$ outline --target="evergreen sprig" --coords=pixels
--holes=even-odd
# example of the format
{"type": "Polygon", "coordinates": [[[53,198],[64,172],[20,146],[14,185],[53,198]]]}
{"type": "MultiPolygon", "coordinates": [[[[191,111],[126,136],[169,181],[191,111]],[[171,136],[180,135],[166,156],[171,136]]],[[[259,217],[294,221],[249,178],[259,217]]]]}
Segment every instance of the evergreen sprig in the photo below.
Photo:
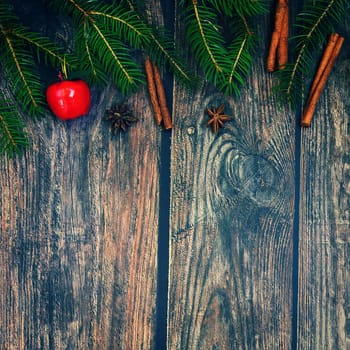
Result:
{"type": "Polygon", "coordinates": [[[261,14],[266,11],[265,5],[262,1],[242,0],[212,0],[210,1],[216,10],[228,16],[233,16],[235,13],[242,17],[243,16],[253,16],[261,14]]]}
{"type": "MultiPolygon", "coordinates": [[[[243,86],[251,68],[253,61],[253,54],[257,41],[257,36],[255,33],[255,28],[252,23],[247,22],[251,17],[249,16],[238,8],[236,13],[231,18],[231,32],[234,33],[232,42],[229,44],[228,48],[230,63],[226,70],[227,72],[225,76],[225,84],[220,89],[230,96],[233,93],[239,96],[239,90],[241,86],[243,86]]],[[[262,7],[261,13],[264,11],[262,7]]]]}
{"type": "Polygon", "coordinates": [[[21,117],[18,113],[14,112],[14,107],[11,101],[5,99],[2,93],[0,93],[0,153],[4,154],[5,153],[11,157],[15,154],[17,154],[25,147],[29,144],[27,134],[25,131],[25,125],[21,117]]]}
{"type": "Polygon", "coordinates": [[[245,84],[245,79],[249,73],[253,61],[252,52],[255,43],[253,36],[247,33],[243,35],[241,34],[236,36],[233,41],[229,47],[229,56],[231,59],[231,63],[223,85],[221,89],[225,94],[230,95],[234,94],[239,96],[239,88],[245,84]]]}
{"type": "Polygon", "coordinates": [[[146,13],[144,6],[144,1],[140,1],[134,4],[131,0],[126,0],[127,3],[130,10],[137,13],[138,18],[143,20],[151,29],[149,42],[146,48],[145,46],[145,52],[156,65],[162,66],[167,65],[169,69],[174,75],[178,81],[189,87],[195,87],[196,79],[190,71],[190,70],[185,63],[181,52],[183,51],[178,42],[174,38],[173,33],[167,32],[165,28],[153,25],[147,18],[145,15],[140,15],[146,13]]]}
{"type": "Polygon", "coordinates": [[[173,40],[169,40],[151,27],[142,17],[131,2],[123,1],[111,4],[95,0],[64,0],[60,2],[54,1],[53,5],[59,10],[72,18],[75,30],[74,43],[76,44],[75,51],[78,57],[86,57],[86,60],[81,60],[79,70],[85,72],[88,83],[106,83],[110,77],[123,94],[127,94],[136,91],[141,84],[145,83],[145,77],[142,66],[137,60],[136,52],[145,52],[159,61],[161,56],[169,64],[174,73],[180,76],[183,81],[192,82],[190,77],[174,51],[173,40]]]}
{"type": "Polygon", "coordinates": [[[51,64],[60,64],[64,59],[59,50],[49,39],[31,31],[27,27],[23,26],[19,19],[13,12],[9,4],[1,2],[0,5],[0,60],[3,72],[10,89],[23,110],[27,112],[32,116],[42,114],[46,105],[41,84],[36,62],[34,57],[43,57],[46,62],[50,60],[51,64]]]}
{"type": "Polygon", "coordinates": [[[127,94],[137,89],[140,84],[144,82],[144,75],[140,67],[131,54],[131,49],[140,49],[149,42],[150,30],[139,18],[134,11],[127,10],[124,3],[114,4],[109,4],[99,1],[71,0],[64,0],[59,2],[54,1],[53,6],[66,15],[71,17],[75,29],[73,41],[75,44],[75,51],[78,57],[87,57],[87,60],[80,60],[80,71],[87,73],[86,78],[89,83],[107,83],[108,77],[112,78],[113,82],[117,85],[121,92],[127,94]]]}
{"type": "Polygon", "coordinates": [[[306,81],[311,77],[315,60],[315,54],[325,43],[330,33],[335,31],[335,26],[343,22],[349,6],[349,0],[318,0],[316,1],[310,1],[306,3],[302,11],[298,14],[294,25],[297,32],[295,36],[291,37],[290,44],[292,55],[294,58],[293,63],[287,64],[285,69],[276,72],[276,81],[275,90],[282,102],[286,101],[294,110],[300,102],[304,91],[306,81]]]}
{"type": "Polygon", "coordinates": [[[195,55],[195,57],[205,72],[208,79],[216,85],[221,84],[224,79],[223,68],[227,59],[227,51],[222,33],[222,27],[217,22],[217,17],[212,8],[196,1],[191,1],[186,10],[185,14],[186,36],[195,55]]]}
{"type": "Polygon", "coordinates": [[[244,84],[245,79],[249,72],[253,60],[252,54],[256,41],[256,36],[249,21],[254,16],[262,14],[266,11],[264,4],[260,1],[236,0],[223,0],[201,1],[191,0],[186,5],[184,0],[180,4],[184,7],[185,29],[186,35],[196,59],[208,80],[213,83],[215,87],[226,94],[239,94],[240,86],[244,84]],[[226,21],[230,24],[224,28],[223,17],[222,15],[227,16],[226,21]]]}
{"type": "Polygon", "coordinates": [[[56,46],[47,38],[37,33],[33,32],[28,28],[23,25],[9,4],[5,2],[0,2],[0,70],[6,84],[6,88],[9,93],[5,99],[2,92],[0,98],[0,152],[5,152],[10,155],[16,153],[24,146],[28,145],[28,138],[25,131],[24,123],[20,114],[15,110],[18,108],[24,112],[31,116],[38,116],[43,114],[46,107],[46,103],[41,82],[39,73],[37,67],[37,61],[43,60],[44,63],[50,63],[54,65],[58,65],[64,61],[64,56],[56,46]]]}
{"type": "Polygon", "coordinates": [[[146,52],[152,61],[156,64],[160,66],[167,64],[170,70],[178,80],[178,81],[183,83],[184,86],[193,87],[196,83],[196,78],[187,66],[181,54],[182,48],[175,42],[171,35],[167,33],[163,30],[159,28],[153,28],[153,31],[151,35],[151,40],[149,45],[146,49],[146,52]]]}

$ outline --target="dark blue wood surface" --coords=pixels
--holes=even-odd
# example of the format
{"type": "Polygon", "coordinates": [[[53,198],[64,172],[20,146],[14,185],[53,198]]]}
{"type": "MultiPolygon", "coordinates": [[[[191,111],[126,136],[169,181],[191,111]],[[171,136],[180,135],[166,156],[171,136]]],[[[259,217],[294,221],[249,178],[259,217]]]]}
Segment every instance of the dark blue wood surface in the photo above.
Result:
{"type": "MultiPolygon", "coordinates": [[[[338,29],[347,39],[318,106],[311,129],[300,129],[301,105],[297,112],[279,107],[272,93],[273,77],[265,71],[266,52],[271,30],[272,15],[266,14],[259,24],[260,42],[251,74],[239,98],[224,96],[205,83],[193,91],[186,90],[166,71],[162,71],[169,105],[173,118],[173,130],[165,131],[155,126],[146,88],[125,99],[141,119],[127,133],[112,135],[104,117],[105,110],[124,97],[112,85],[102,91],[93,88],[93,108],[87,117],[66,123],[59,122],[51,116],[39,121],[28,120],[28,130],[33,140],[32,147],[14,159],[0,158],[0,349],[225,349],[335,349],[344,350],[350,348],[349,197],[349,162],[350,64],[349,23],[338,29]],[[222,104],[233,119],[215,136],[207,126],[207,108],[222,104]]],[[[156,24],[163,24],[180,37],[183,23],[176,18],[175,3],[150,1],[145,4],[156,24]]],[[[61,32],[67,29],[60,20],[32,7],[33,0],[24,4],[14,0],[14,6],[22,6],[23,18],[40,27],[50,18],[49,31],[56,26],[61,32]]],[[[300,1],[292,4],[291,12],[294,17],[300,1]]],[[[43,77],[49,77],[52,72],[46,70],[43,77]]]]}

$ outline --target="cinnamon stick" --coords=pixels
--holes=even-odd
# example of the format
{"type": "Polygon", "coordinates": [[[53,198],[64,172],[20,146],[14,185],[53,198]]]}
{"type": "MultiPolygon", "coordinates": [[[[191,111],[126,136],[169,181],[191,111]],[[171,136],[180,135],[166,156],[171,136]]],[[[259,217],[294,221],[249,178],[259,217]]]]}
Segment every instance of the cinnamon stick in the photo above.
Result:
{"type": "Polygon", "coordinates": [[[285,58],[288,54],[288,50],[285,50],[287,46],[288,40],[288,4],[286,0],[278,0],[275,15],[274,30],[272,34],[269,50],[268,54],[266,67],[268,72],[272,72],[275,70],[276,62],[276,56],[277,50],[279,47],[279,54],[282,58],[282,63],[284,62],[285,58]],[[281,37],[282,32],[283,34],[283,42],[280,47],[281,37]],[[285,23],[285,18],[287,18],[287,23],[285,23]]]}
{"type": "Polygon", "coordinates": [[[166,96],[160,73],[158,68],[153,62],[152,65],[157,94],[162,117],[164,125],[164,128],[167,130],[172,128],[172,122],[169,110],[167,105],[166,96]]]}
{"type": "Polygon", "coordinates": [[[160,125],[162,121],[162,115],[159,103],[157,94],[157,90],[155,80],[154,73],[151,61],[147,58],[144,63],[145,67],[149,95],[152,106],[153,107],[154,117],[157,125],[160,125]]]}
{"type": "Polygon", "coordinates": [[[277,58],[278,56],[278,68],[280,69],[284,69],[288,61],[288,49],[289,27],[289,11],[287,5],[284,11],[284,13],[282,25],[279,42],[277,51],[278,53],[277,58]]]}
{"type": "Polygon", "coordinates": [[[314,87],[310,93],[303,115],[301,125],[305,127],[310,126],[317,103],[321,95],[336,60],[339,55],[342,46],[345,38],[337,35],[335,43],[333,43],[334,36],[332,36],[332,40],[329,41],[325,50],[319,66],[320,73],[316,74],[317,80],[314,87]]]}
{"type": "Polygon", "coordinates": [[[322,76],[331,56],[337,41],[339,34],[337,33],[331,33],[328,40],[327,45],[322,56],[321,60],[311,86],[309,93],[308,99],[309,100],[305,103],[308,104],[310,98],[314,93],[315,89],[319,82],[321,77],[322,76]]]}
{"type": "Polygon", "coordinates": [[[270,46],[268,55],[267,60],[267,65],[266,65],[268,73],[269,72],[273,72],[275,69],[276,51],[279,43],[280,33],[279,33],[275,31],[272,34],[270,46]]]}

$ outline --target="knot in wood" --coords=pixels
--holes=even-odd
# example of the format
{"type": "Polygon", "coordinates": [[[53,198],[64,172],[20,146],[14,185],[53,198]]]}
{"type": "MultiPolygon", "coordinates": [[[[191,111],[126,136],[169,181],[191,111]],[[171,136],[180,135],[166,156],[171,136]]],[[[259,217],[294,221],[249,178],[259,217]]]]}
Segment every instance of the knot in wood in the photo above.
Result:
{"type": "Polygon", "coordinates": [[[268,205],[278,194],[280,191],[280,184],[281,182],[277,170],[270,161],[258,155],[245,155],[247,156],[240,155],[231,160],[231,171],[238,186],[238,190],[242,193],[244,193],[257,203],[264,206],[268,205]]]}

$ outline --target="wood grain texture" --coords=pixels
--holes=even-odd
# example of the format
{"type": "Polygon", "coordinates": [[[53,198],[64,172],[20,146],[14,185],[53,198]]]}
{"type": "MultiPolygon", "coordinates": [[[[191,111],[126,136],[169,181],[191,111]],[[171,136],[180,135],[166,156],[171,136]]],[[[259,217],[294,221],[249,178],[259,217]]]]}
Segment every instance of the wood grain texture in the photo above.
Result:
{"type": "MultiPolygon", "coordinates": [[[[170,270],[168,349],[291,349],[292,279],[294,182],[294,116],[278,109],[271,95],[271,78],[265,71],[263,55],[256,62],[239,99],[227,98],[214,92],[206,84],[193,94],[176,87],[174,98],[175,117],[173,129],[170,270]],[[234,117],[216,136],[207,126],[206,109],[225,102],[225,113],[234,117]]],[[[261,23],[258,33],[263,33],[267,23],[261,23]]],[[[266,48],[260,47],[262,53],[266,48]]]]}
{"type": "MultiPolygon", "coordinates": [[[[108,87],[101,93],[94,91],[92,107],[89,116],[65,123],[57,120],[51,115],[38,122],[28,121],[28,130],[34,144],[22,156],[10,161],[5,158],[0,159],[1,228],[0,265],[0,348],[8,350],[37,349],[148,349],[154,348],[157,280],[157,246],[159,203],[159,162],[161,129],[156,127],[145,88],[125,101],[140,120],[126,132],[112,135],[110,125],[104,118],[105,110],[123,99],[114,87],[108,87]]],[[[146,5],[149,12],[157,18],[161,18],[159,2],[150,0],[146,5]]]]}
{"type": "MultiPolygon", "coordinates": [[[[350,124],[349,120],[350,110],[349,96],[350,92],[349,78],[350,70],[350,48],[349,43],[345,42],[344,46],[320,100],[310,129],[303,130],[302,138],[300,217],[299,260],[298,338],[298,349],[335,349],[344,350],[350,348],[350,293],[349,289],[350,281],[350,212],[349,208],[350,190],[350,160],[349,156],[350,138],[350,124]]],[[[349,25],[344,33],[350,33],[349,25]]]]}
{"type": "MultiPolygon", "coordinates": [[[[28,120],[28,131],[32,139],[32,147],[12,161],[2,157],[0,163],[0,350],[127,349],[155,349],[157,333],[167,328],[167,346],[168,350],[199,349],[292,349],[293,344],[299,350],[350,350],[350,235],[350,126],[349,122],[350,108],[350,45],[347,41],[318,107],[311,128],[301,131],[301,158],[296,157],[295,136],[299,126],[294,113],[278,108],[271,92],[272,78],[265,70],[265,56],[270,18],[265,18],[259,25],[258,32],[262,39],[251,74],[239,98],[224,97],[205,83],[195,91],[186,90],[176,83],[173,92],[173,120],[171,158],[170,249],[168,309],[168,324],[157,324],[157,263],[159,224],[159,202],[162,130],[156,127],[146,88],[125,101],[140,119],[127,133],[112,135],[109,122],[103,119],[105,110],[123,98],[112,86],[101,92],[93,90],[93,104],[89,116],[64,123],[49,115],[41,121],[28,120]],[[222,104],[232,119],[215,135],[207,125],[207,109],[222,104]],[[291,274],[298,258],[298,286],[291,274]],[[293,292],[297,292],[298,314],[294,315],[293,292]],[[299,203],[299,222],[293,210],[299,203]],[[300,246],[293,247],[295,238],[300,246]]],[[[164,22],[159,0],[151,0],[146,2],[146,16],[154,26],[164,22]]],[[[178,21],[175,36],[181,38],[182,23],[178,21]]],[[[61,25],[69,33],[70,27],[61,25]]]]}
{"type": "Polygon", "coordinates": [[[124,134],[112,135],[109,123],[103,120],[104,111],[112,104],[117,92],[110,87],[100,96],[96,96],[89,116],[67,123],[57,121],[50,114],[44,121],[32,123],[28,129],[34,141],[32,147],[23,156],[10,161],[1,158],[1,245],[0,249],[1,281],[0,292],[1,300],[0,325],[1,349],[133,349],[152,348],[154,342],[157,270],[158,185],[159,132],[155,129],[153,118],[144,91],[127,102],[140,118],[137,125],[124,134]]]}

